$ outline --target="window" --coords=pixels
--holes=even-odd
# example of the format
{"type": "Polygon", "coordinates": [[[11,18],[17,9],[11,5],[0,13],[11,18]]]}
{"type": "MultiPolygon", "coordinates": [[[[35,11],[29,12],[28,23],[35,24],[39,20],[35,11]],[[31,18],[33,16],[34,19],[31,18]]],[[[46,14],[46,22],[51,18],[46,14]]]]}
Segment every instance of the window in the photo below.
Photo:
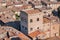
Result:
{"type": "Polygon", "coordinates": [[[48,13],[46,11],[43,13],[48,13]]]}
{"type": "Polygon", "coordinates": [[[50,15],[47,16],[50,17],[50,15]]]}
{"type": "Polygon", "coordinates": [[[47,25],[50,26],[50,24],[47,25]]]}
{"type": "Polygon", "coordinates": [[[9,19],[9,17],[6,18],[9,19]]]}
{"type": "Polygon", "coordinates": [[[39,29],[39,27],[36,28],[39,29]]]}
{"type": "Polygon", "coordinates": [[[54,36],[58,36],[58,32],[54,33],[56,35],[54,36]]]}
{"type": "Polygon", "coordinates": [[[23,0],[21,3],[23,4],[23,0]]]}
{"type": "Polygon", "coordinates": [[[34,28],[30,28],[31,32],[33,29],[34,28]]]}
{"type": "Polygon", "coordinates": [[[1,15],[0,17],[1,19],[1,15]]]}
{"type": "Polygon", "coordinates": [[[30,18],[30,22],[33,22],[32,18],[31,20],[30,18]]]}
{"type": "Polygon", "coordinates": [[[37,18],[37,21],[39,21],[39,18],[37,18]]]}

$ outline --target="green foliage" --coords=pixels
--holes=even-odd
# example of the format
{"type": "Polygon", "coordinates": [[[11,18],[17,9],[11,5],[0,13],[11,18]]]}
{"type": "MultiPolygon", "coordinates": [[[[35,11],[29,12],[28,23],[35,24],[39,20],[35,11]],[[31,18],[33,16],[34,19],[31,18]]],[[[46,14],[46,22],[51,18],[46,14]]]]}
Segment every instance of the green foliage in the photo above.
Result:
{"type": "Polygon", "coordinates": [[[15,14],[16,18],[16,20],[19,20],[20,16],[17,14],[15,14]]]}

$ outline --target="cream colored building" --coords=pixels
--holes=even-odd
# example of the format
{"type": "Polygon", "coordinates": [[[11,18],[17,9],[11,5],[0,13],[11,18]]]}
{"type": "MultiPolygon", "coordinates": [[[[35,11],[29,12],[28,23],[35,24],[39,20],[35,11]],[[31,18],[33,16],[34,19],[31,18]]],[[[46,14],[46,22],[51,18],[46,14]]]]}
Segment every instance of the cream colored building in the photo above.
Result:
{"type": "Polygon", "coordinates": [[[37,9],[30,9],[28,10],[21,11],[21,15],[20,13],[21,19],[21,31],[24,33],[29,34],[35,31],[40,29],[41,31],[43,27],[43,13],[41,12],[37,9]]]}
{"type": "MultiPolygon", "coordinates": [[[[46,10],[41,11],[38,9],[31,9],[27,10],[22,10],[20,15],[21,21],[21,31],[25,34],[29,36],[34,40],[39,39],[45,39],[50,37],[59,36],[59,22],[58,17],[56,17],[50,14],[50,16],[44,16],[44,11],[46,10]]],[[[46,11],[48,10],[45,11],[50,13],[47,13],[47,14],[51,13],[51,10],[46,11]]]]}
{"type": "Polygon", "coordinates": [[[54,17],[49,17],[51,18],[44,18],[44,25],[42,26],[44,26],[45,38],[54,37],[55,36],[59,36],[59,23],[58,18],[54,17]]]}
{"type": "Polygon", "coordinates": [[[51,7],[52,9],[56,9],[60,6],[60,2],[58,2],[54,0],[49,0],[51,1],[44,1],[44,3],[45,3],[47,7],[51,7]]]}

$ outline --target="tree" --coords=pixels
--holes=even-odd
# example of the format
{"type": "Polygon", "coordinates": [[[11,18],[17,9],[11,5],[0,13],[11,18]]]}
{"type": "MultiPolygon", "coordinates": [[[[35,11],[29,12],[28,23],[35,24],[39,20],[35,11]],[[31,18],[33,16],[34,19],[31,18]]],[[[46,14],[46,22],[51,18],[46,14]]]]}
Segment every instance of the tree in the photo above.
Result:
{"type": "Polygon", "coordinates": [[[17,14],[15,14],[16,18],[16,20],[19,20],[20,16],[17,14]]]}

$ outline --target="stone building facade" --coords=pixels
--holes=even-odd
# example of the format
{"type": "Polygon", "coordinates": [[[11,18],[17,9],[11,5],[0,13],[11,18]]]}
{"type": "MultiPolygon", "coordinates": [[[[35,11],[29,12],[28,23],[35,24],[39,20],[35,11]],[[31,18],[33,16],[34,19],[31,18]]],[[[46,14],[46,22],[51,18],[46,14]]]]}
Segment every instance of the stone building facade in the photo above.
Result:
{"type": "Polygon", "coordinates": [[[30,10],[25,10],[21,11],[21,15],[20,13],[21,19],[21,30],[24,34],[28,35],[32,38],[34,39],[32,40],[41,39],[45,39],[50,37],[59,36],[59,22],[58,18],[52,15],[53,16],[45,16],[44,18],[44,13],[37,9],[28,9],[30,10]]]}
{"type": "Polygon", "coordinates": [[[43,21],[43,13],[36,9],[34,10],[33,8],[32,10],[22,11],[20,15],[21,15],[21,31],[25,32],[26,33],[26,31],[28,35],[29,34],[35,31],[36,30],[40,29],[41,31],[42,29],[43,23],[42,25],[43,21]],[[23,28],[24,28],[24,29],[23,30],[23,28]],[[24,30],[25,28],[25,31],[24,30]]]}

